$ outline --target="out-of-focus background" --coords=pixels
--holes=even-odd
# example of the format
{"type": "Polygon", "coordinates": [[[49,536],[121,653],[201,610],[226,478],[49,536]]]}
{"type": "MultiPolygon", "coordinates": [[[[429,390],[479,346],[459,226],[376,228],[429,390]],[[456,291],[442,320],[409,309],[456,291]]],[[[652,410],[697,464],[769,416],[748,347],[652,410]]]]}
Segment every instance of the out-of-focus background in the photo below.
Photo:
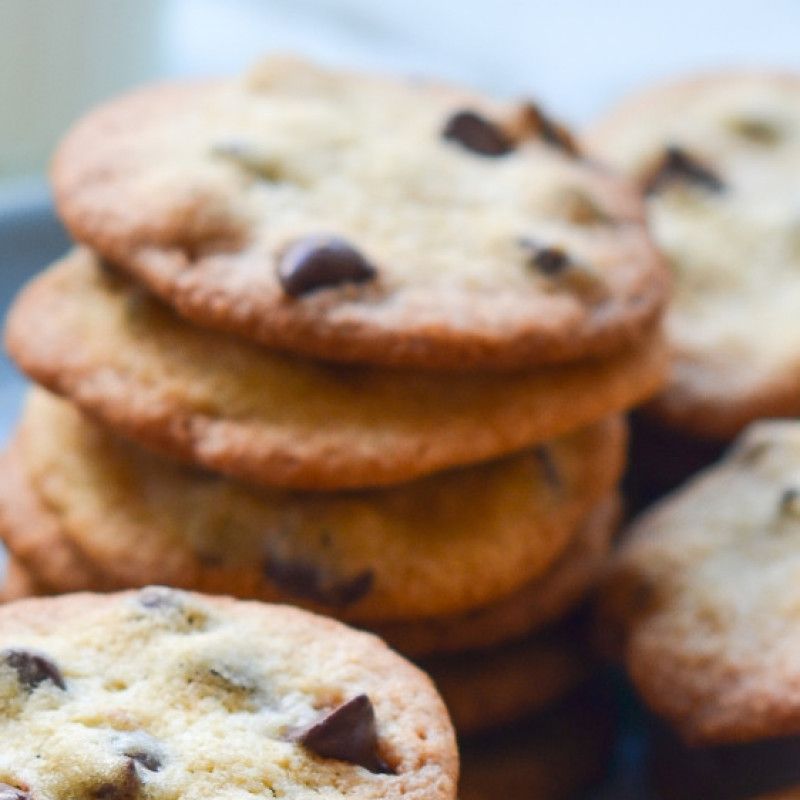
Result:
{"type": "Polygon", "coordinates": [[[67,124],[93,103],[135,84],[158,77],[236,72],[266,50],[299,50],[327,61],[454,77],[503,94],[536,93],[555,112],[580,123],[629,88],[670,73],[733,64],[761,64],[800,67],[800,2],[793,0],[673,0],[667,3],[638,0],[367,0],[0,0],[0,184],[41,172],[54,143],[67,124]]]}

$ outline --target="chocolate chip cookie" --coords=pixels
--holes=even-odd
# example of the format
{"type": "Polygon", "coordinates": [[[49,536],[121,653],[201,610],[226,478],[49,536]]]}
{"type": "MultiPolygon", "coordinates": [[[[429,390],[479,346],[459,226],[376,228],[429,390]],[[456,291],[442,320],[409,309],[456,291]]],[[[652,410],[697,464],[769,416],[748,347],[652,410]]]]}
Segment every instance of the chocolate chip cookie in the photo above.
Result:
{"type": "MultiPolygon", "coordinates": [[[[624,459],[624,424],[613,418],[560,439],[541,450],[430,477],[398,487],[350,493],[308,493],[254,490],[216,475],[194,471],[151,455],[92,423],[65,402],[37,389],[30,397],[12,458],[18,458],[28,487],[27,514],[41,515],[107,579],[131,586],[153,581],[248,597],[298,602],[363,624],[462,613],[507,595],[545,572],[565,549],[579,524],[616,482],[624,459]]],[[[13,542],[44,526],[13,510],[21,492],[0,487],[5,526],[19,525],[18,533],[6,534],[15,553],[20,552],[13,542]]]]}
{"type": "Polygon", "coordinates": [[[653,394],[663,384],[666,356],[657,340],[645,341],[632,350],[607,359],[504,376],[487,374],[458,376],[327,364],[285,356],[185,323],[135,287],[102,269],[90,253],[80,250],[32,283],[15,305],[7,324],[7,343],[12,356],[34,379],[67,396],[111,427],[160,452],[261,484],[323,489],[397,483],[447,467],[499,456],[555,437],[623,409],[653,394]]]}
{"type": "Polygon", "coordinates": [[[754,423],[723,460],[635,521],[629,537],[614,561],[603,593],[604,629],[616,631],[617,645],[637,689],[652,708],[672,722],[689,741],[700,743],[741,742],[800,733],[800,663],[796,657],[800,641],[800,423],[791,420],[754,423]]]}
{"type": "Polygon", "coordinates": [[[158,798],[304,798],[309,797],[438,800],[455,799],[458,764],[453,732],[444,707],[427,677],[373,637],[297,609],[195,595],[151,586],[139,592],[105,595],[79,594],[5,604],[0,611],[0,794],[5,798],[158,798]]]}
{"type": "Polygon", "coordinates": [[[698,436],[728,439],[754,418],[800,414],[800,354],[797,309],[800,305],[800,220],[795,193],[800,176],[800,76],[752,72],[700,76],[645,90],[609,113],[586,134],[588,149],[637,180],[647,196],[647,214],[653,236],[671,265],[675,283],[673,301],[666,319],[666,330],[674,356],[671,382],[650,409],[658,418],[698,436]]]}
{"type": "Polygon", "coordinates": [[[238,79],[155,86],[135,92],[93,111],[70,132],[54,157],[53,180],[58,210],[73,236],[119,264],[197,324],[237,333],[263,344],[326,359],[442,369],[515,369],[603,354],[634,344],[659,316],[667,295],[667,274],[646,233],[639,194],[626,182],[582,157],[568,133],[533,104],[500,104],[457,88],[332,71],[297,60],[273,58],[238,79]]]}

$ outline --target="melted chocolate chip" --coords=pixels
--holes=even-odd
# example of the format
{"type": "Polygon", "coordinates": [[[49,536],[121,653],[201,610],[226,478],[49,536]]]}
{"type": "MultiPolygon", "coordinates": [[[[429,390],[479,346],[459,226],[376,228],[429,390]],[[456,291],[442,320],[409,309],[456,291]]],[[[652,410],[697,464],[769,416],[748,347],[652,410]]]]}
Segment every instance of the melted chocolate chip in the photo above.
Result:
{"type": "Polygon", "coordinates": [[[278,262],[278,279],[283,289],[289,296],[298,297],[322,288],[338,286],[344,283],[361,283],[374,279],[377,274],[376,269],[354,248],[346,240],[332,236],[310,236],[291,243],[283,252],[278,262]]]}
{"type": "Polygon", "coordinates": [[[91,795],[96,800],[133,800],[139,796],[141,787],[141,782],[137,773],[136,765],[133,759],[128,759],[118,777],[95,788],[91,795]]]}
{"type": "Polygon", "coordinates": [[[542,475],[549,486],[554,489],[561,489],[561,477],[550,448],[545,445],[540,445],[533,450],[534,454],[539,464],[542,475]]]}
{"type": "Polygon", "coordinates": [[[271,557],[265,562],[264,569],[266,575],[288,594],[314,601],[324,605],[336,607],[343,607],[353,604],[365,596],[371,589],[374,579],[374,573],[368,569],[349,579],[337,580],[325,574],[312,564],[301,561],[284,561],[271,557]]]}
{"type": "Polygon", "coordinates": [[[0,783],[0,800],[31,800],[31,794],[15,787],[4,783],[0,783]]]}
{"type": "Polygon", "coordinates": [[[66,686],[63,676],[57,666],[45,657],[39,654],[24,650],[11,649],[4,651],[0,657],[7,664],[16,671],[20,683],[27,689],[31,691],[46,681],[50,681],[60,689],[65,690],[66,686]]]}
{"type": "Polygon", "coordinates": [[[677,181],[691,183],[716,193],[724,191],[726,187],[722,180],[709,168],[695,159],[679,146],[669,146],[663,156],[643,182],[643,191],[647,194],[653,194],[662,190],[669,184],[677,181]]]}
{"type": "Polygon", "coordinates": [[[514,143],[501,128],[473,111],[462,110],[453,114],[447,122],[442,132],[443,138],[456,142],[472,152],[487,156],[502,156],[514,150],[514,143]]]}
{"type": "Polygon", "coordinates": [[[341,705],[318,722],[308,728],[297,737],[297,741],[319,756],[340,760],[359,765],[374,773],[394,774],[393,770],[378,755],[378,742],[374,710],[367,694],[361,694],[341,705]]]}
{"type": "Polygon", "coordinates": [[[533,137],[538,138],[574,157],[580,156],[580,151],[576,139],[564,125],[547,116],[538,105],[528,101],[519,109],[516,126],[519,130],[520,137],[533,137]]]}

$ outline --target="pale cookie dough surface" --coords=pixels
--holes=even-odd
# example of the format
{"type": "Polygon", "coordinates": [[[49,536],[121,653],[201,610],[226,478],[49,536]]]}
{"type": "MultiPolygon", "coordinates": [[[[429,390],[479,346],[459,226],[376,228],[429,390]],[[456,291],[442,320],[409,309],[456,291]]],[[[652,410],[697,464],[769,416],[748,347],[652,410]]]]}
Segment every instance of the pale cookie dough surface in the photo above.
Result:
{"type": "Polygon", "coordinates": [[[126,268],[185,315],[201,324],[239,333],[265,344],[330,359],[433,368],[515,368],[603,353],[634,342],[658,316],[666,298],[667,274],[642,225],[642,206],[634,190],[621,179],[536,135],[523,135],[505,155],[487,156],[442,135],[457,112],[477,112],[504,136],[515,137],[521,108],[493,103],[460,90],[416,81],[398,81],[329,71],[298,61],[272,58],[244,78],[214,83],[153,86],[97,109],[75,127],[56,153],[53,177],[58,210],[73,235],[126,268]],[[299,239],[332,234],[349,242],[377,273],[374,279],[288,296],[276,276],[283,256],[299,239]],[[562,247],[580,267],[578,280],[554,278],[531,266],[531,247],[562,247]]]}
{"type": "MultiPolygon", "coordinates": [[[[545,571],[554,563],[592,507],[608,493],[617,480],[624,461],[625,429],[620,418],[609,419],[550,444],[547,449],[438,475],[391,489],[333,494],[253,490],[218,476],[193,471],[150,455],[90,422],[63,401],[36,389],[29,399],[15,453],[41,509],[102,573],[131,586],[154,582],[263,599],[281,599],[302,603],[362,623],[459,613],[509,594],[545,571]]],[[[13,492],[4,504],[15,503],[13,492]]]]}
{"type": "Polygon", "coordinates": [[[416,656],[431,653],[459,653],[466,650],[483,649],[521,638],[564,616],[593,589],[607,562],[612,538],[620,519],[620,498],[613,495],[602,500],[580,524],[576,533],[565,550],[545,574],[508,596],[464,614],[378,625],[371,628],[392,646],[406,655],[416,656]]]}
{"type": "Polygon", "coordinates": [[[320,489],[392,484],[448,467],[492,458],[542,442],[636,404],[659,389],[665,376],[666,354],[659,338],[650,337],[636,348],[608,359],[503,376],[489,374],[458,376],[329,364],[287,357],[185,323],[132,285],[100,270],[91,254],[80,250],[34,281],[22,295],[8,319],[7,342],[14,359],[37,381],[70,398],[117,431],[157,451],[261,484],[320,489]]]}
{"type": "Polygon", "coordinates": [[[618,629],[620,651],[636,687],[653,710],[668,718],[689,741],[712,744],[800,734],[800,422],[776,421],[753,424],[727,457],[638,519],[611,567],[603,595],[604,630],[618,629]]]}
{"type": "Polygon", "coordinates": [[[625,102],[586,133],[589,150],[634,178],[645,182],[667,146],[678,146],[725,184],[721,190],[679,178],[667,182],[647,198],[647,214],[654,240],[663,249],[674,274],[674,297],[666,319],[666,331],[675,356],[671,384],[651,408],[661,419],[699,435],[729,438],[754,418],[800,414],[800,289],[800,208],[796,197],[800,178],[800,77],[780,74],[736,73],[700,77],[646,90],[625,102]]]}
{"type": "Polygon", "coordinates": [[[7,604],[0,611],[0,782],[23,791],[20,797],[41,800],[80,800],[92,798],[204,799],[209,798],[374,798],[454,800],[458,766],[453,733],[443,705],[426,677],[371,636],[296,609],[201,596],[152,587],[141,592],[106,596],[81,594],[7,604]],[[382,774],[345,760],[321,757],[296,740],[299,733],[345,702],[366,693],[374,710],[378,753],[393,774],[382,774]]]}

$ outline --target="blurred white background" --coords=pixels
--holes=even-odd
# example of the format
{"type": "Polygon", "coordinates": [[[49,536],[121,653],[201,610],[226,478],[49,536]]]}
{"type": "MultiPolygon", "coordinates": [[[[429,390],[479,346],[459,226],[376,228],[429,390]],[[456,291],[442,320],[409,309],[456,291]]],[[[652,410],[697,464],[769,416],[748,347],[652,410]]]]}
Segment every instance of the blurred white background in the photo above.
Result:
{"type": "Polygon", "coordinates": [[[235,72],[268,50],[297,50],[327,61],[454,77],[502,94],[536,94],[556,113],[577,123],[585,120],[632,87],[672,73],[728,65],[788,66],[800,70],[800,4],[799,0],[674,0],[665,3],[642,0],[534,0],[144,0],[0,0],[0,180],[40,173],[57,138],[68,123],[94,102],[130,86],[155,77],[235,72]]]}

